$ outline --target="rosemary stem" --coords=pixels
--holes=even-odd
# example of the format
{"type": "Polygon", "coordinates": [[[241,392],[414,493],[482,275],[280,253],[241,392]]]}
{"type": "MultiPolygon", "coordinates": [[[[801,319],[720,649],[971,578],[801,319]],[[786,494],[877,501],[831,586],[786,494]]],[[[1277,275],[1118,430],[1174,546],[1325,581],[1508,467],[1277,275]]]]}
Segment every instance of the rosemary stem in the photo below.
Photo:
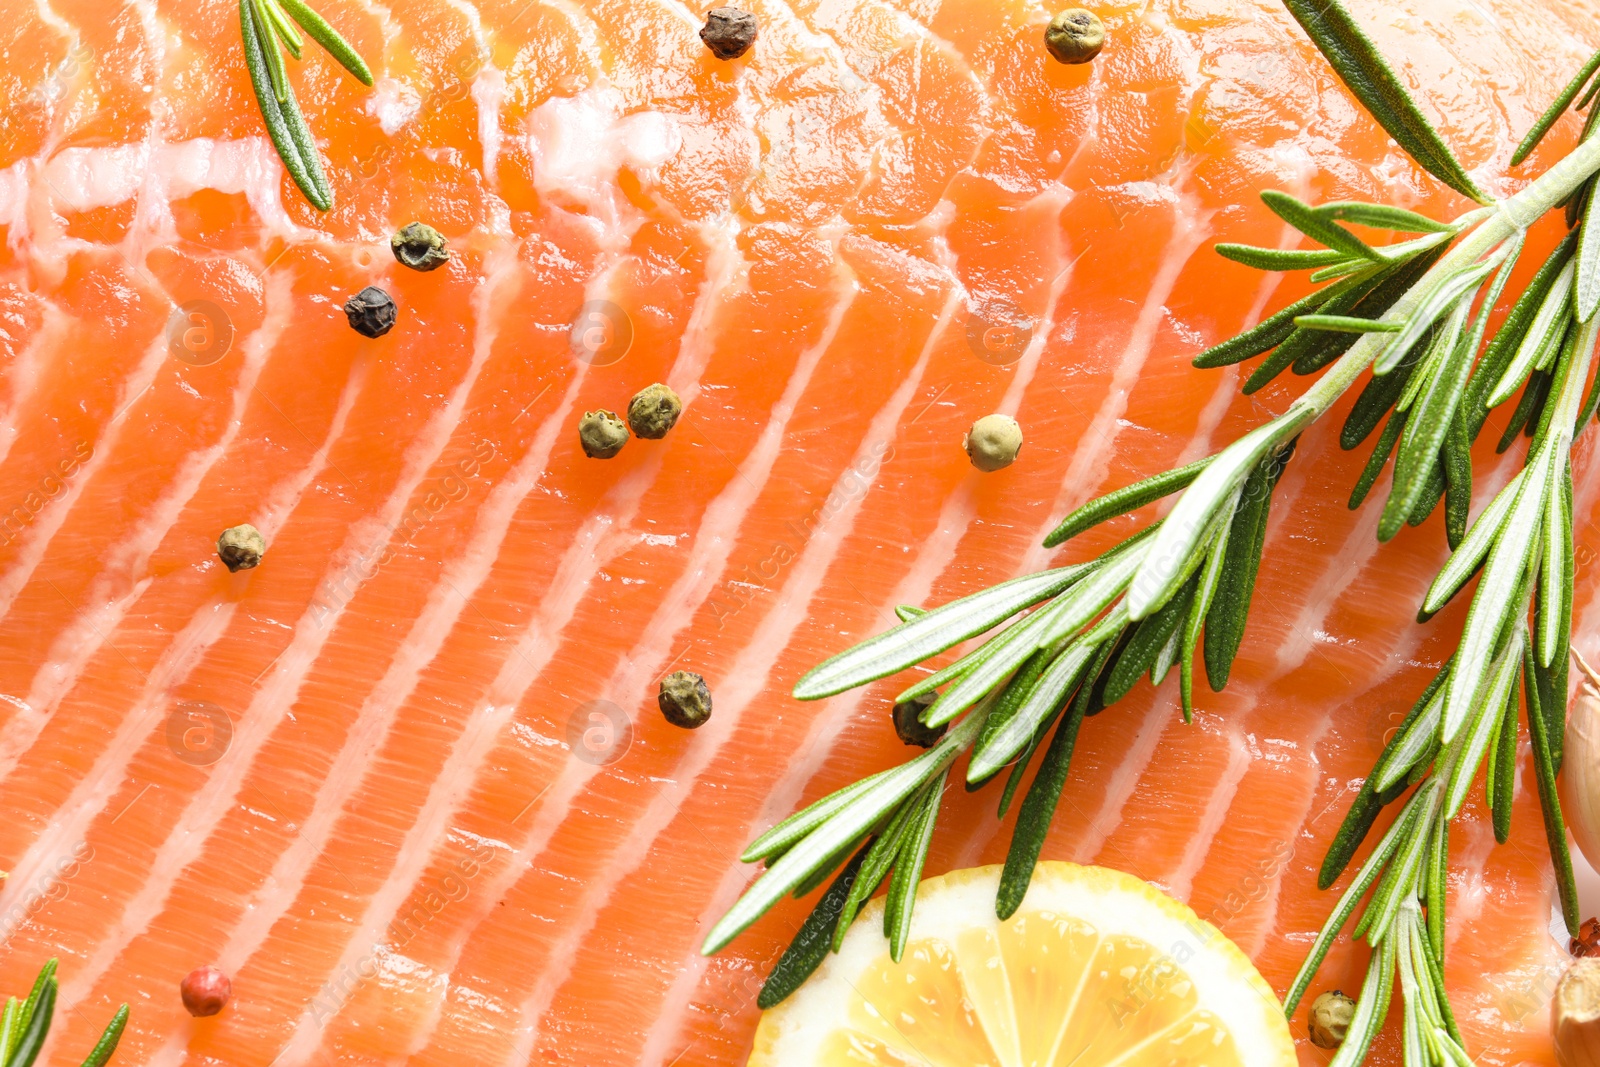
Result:
{"type": "MultiPolygon", "coordinates": [[[[1398,322],[1410,315],[1439,281],[1473,263],[1562,203],[1600,168],[1600,139],[1586,140],[1520,192],[1486,209],[1477,208],[1456,220],[1456,225],[1472,225],[1477,218],[1483,220],[1392,307],[1384,319],[1398,322]]],[[[1313,420],[1326,412],[1361,375],[1384,347],[1387,340],[1382,332],[1364,336],[1291,406],[1290,411],[1306,411],[1313,420]]]]}
{"type": "Polygon", "coordinates": [[[1195,550],[1208,523],[1227,496],[1242,484],[1251,468],[1271,450],[1292,439],[1327,412],[1380,356],[1389,365],[1376,367],[1375,374],[1388,373],[1404,351],[1421,340],[1418,331],[1445,313],[1458,298],[1469,299],[1511,249],[1506,243],[1568,197],[1600,167],[1600,140],[1586,140],[1521,192],[1501,202],[1463,214],[1451,227],[1467,235],[1391,305],[1379,321],[1404,327],[1399,331],[1364,332],[1313,386],[1288,406],[1282,415],[1258,427],[1215,455],[1177,500],[1144,555],[1126,593],[1129,621],[1140,622],[1157,610],[1176,592],[1182,565],[1195,550]]]}

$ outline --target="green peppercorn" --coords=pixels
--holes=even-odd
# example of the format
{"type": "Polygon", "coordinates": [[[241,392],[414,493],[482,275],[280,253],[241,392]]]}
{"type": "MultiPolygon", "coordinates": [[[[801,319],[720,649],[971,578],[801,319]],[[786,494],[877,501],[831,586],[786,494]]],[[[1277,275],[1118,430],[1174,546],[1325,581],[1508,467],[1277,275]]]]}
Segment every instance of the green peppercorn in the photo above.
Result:
{"type": "Polygon", "coordinates": [[[1330,1049],[1338,1048],[1345,1041],[1350,1023],[1356,1010],[1356,1002],[1337,989],[1319,995],[1311,1006],[1308,1022],[1309,1035],[1313,1044],[1321,1048],[1330,1049]]]}
{"type": "Polygon", "coordinates": [[[1003,414],[991,414],[977,420],[969,430],[964,442],[965,449],[973,465],[981,471],[993,472],[1010,465],[1017,457],[1023,442],[1020,426],[1014,418],[1003,414]]]}
{"type": "Polygon", "coordinates": [[[938,693],[932,692],[895,704],[893,708],[892,717],[897,736],[906,745],[928,748],[937,743],[947,730],[947,724],[931,727],[925,724],[921,717],[924,711],[938,699],[938,693]]]}
{"type": "Polygon", "coordinates": [[[218,555],[231,572],[253,568],[259,565],[266,549],[264,537],[253,525],[243,524],[224,530],[217,540],[218,555]]]}
{"type": "Polygon", "coordinates": [[[631,400],[627,410],[628,423],[634,434],[640,438],[653,439],[663,438],[674,426],[682,411],[682,402],[675,392],[663,384],[655,383],[637,393],[631,400]]]}
{"type": "Polygon", "coordinates": [[[449,261],[450,253],[445,238],[434,228],[419,222],[414,222],[402,228],[391,237],[391,248],[395,259],[403,265],[416,271],[427,272],[436,269],[449,261]]]}
{"type": "Polygon", "coordinates": [[[658,697],[658,704],[667,721],[675,726],[688,729],[697,728],[709,720],[712,710],[712,697],[704,678],[699,674],[687,671],[676,671],[661,682],[658,697]]]}
{"type": "Polygon", "coordinates": [[[588,412],[581,419],[579,425],[580,443],[586,455],[591,458],[608,459],[617,455],[629,439],[627,427],[614,412],[601,409],[588,412]]]}
{"type": "Polygon", "coordinates": [[[1074,8],[1061,11],[1051,20],[1045,31],[1046,48],[1054,58],[1064,64],[1081,64],[1091,61],[1102,49],[1105,39],[1104,27],[1100,19],[1090,11],[1080,8],[1074,8]]]}

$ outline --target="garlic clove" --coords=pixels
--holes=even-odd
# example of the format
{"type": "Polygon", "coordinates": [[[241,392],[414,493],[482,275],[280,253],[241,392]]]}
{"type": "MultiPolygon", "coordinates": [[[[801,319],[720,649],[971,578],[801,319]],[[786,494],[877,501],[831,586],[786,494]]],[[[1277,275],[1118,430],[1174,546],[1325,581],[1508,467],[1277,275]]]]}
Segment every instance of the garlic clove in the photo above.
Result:
{"type": "Polygon", "coordinates": [[[1558,783],[1562,809],[1572,838],[1591,865],[1600,868],[1600,678],[1574,647],[1572,656],[1579,670],[1576,695],[1569,704],[1565,727],[1563,755],[1558,783]]]}
{"type": "Polygon", "coordinates": [[[1583,958],[1574,962],[1557,985],[1552,1006],[1552,1030],[1558,1067],[1600,1067],[1600,958],[1583,958]]]}

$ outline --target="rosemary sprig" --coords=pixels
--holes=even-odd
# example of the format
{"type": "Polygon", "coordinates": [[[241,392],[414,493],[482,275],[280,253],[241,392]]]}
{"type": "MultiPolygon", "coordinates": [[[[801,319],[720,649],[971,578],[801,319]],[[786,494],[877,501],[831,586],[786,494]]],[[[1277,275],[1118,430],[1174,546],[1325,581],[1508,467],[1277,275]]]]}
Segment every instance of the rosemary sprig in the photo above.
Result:
{"type": "Polygon", "coordinates": [[[363,84],[370,87],[373,83],[373,76],[364,61],[351,45],[318,14],[301,0],[268,0],[269,11],[276,8],[275,17],[279,23],[285,24],[284,11],[310,36],[320,44],[350,73],[363,84]]]}
{"type": "MultiPolygon", "coordinates": [[[[57,959],[51,958],[41,969],[27,998],[21,1001],[14,997],[9,997],[0,1016],[0,1063],[7,1067],[32,1067],[39,1056],[51,1025],[57,992],[57,959]]],[[[83,1063],[81,1067],[104,1067],[117,1047],[129,1014],[128,1004],[122,1004],[83,1063]]]]}
{"type": "Polygon", "coordinates": [[[280,44],[298,61],[303,44],[295,23],[328,51],[363,85],[373,85],[372,73],[354,48],[302,0],[240,0],[240,24],[246,66],[269,136],[292,180],[311,204],[322,212],[331,209],[334,196],[324,173],[321,158],[288,79],[280,44]]]}
{"type": "MultiPolygon", "coordinates": [[[[1426,618],[1482,571],[1459,650],[1421,697],[1363,785],[1318,877],[1324,887],[1338,880],[1383,808],[1412,790],[1407,806],[1336,908],[1288,1000],[1291,1012],[1332,941],[1370,892],[1355,928],[1375,949],[1354,1024],[1335,1064],[1359,1063],[1384,1019],[1397,973],[1406,1005],[1405,1046],[1411,1063],[1468,1063],[1441,978],[1448,832],[1478,768],[1488,762],[1497,834],[1508,804],[1518,682],[1527,695],[1549,843],[1568,887],[1563,825],[1555,794],[1572,594],[1570,445],[1600,399],[1600,380],[1584,394],[1600,326],[1576,302],[1583,236],[1571,237],[1554,252],[1484,348],[1490,312],[1503,294],[1529,225],[1582,193],[1600,166],[1600,141],[1585,137],[1571,153],[1515,196],[1442,223],[1380,205],[1342,203],[1313,207],[1280,192],[1263,195],[1272,210],[1325,249],[1293,252],[1225,245],[1224,255],[1269,269],[1309,269],[1328,285],[1194,360],[1215,367],[1270,353],[1245,386],[1249,392],[1285,369],[1326,372],[1282,414],[1208,458],[1093,500],[1065,518],[1046,543],[1055,545],[1111,518],[1180,493],[1167,515],[1090,561],[1012,580],[930,611],[901,609],[902,623],[809,671],[794,688],[797,699],[818,699],[894,674],[985,633],[982,644],[908,687],[896,700],[939,692],[922,716],[929,725],[961,720],[932,750],[824,798],[760,836],[743,858],[771,865],[706,938],[704,952],[718,951],[785,893],[807,893],[855,854],[860,874],[835,881],[780,967],[768,1004],[795,987],[824,956],[814,946],[839,939],[856,906],[890,878],[886,925],[895,959],[905,946],[912,896],[944,781],[958,756],[970,748],[968,788],[991,781],[1010,765],[1003,811],[1035,751],[1046,751],[1023,803],[997,898],[997,914],[1008,917],[1022,901],[1060,797],[1083,720],[1123,696],[1143,673],[1156,682],[1178,664],[1184,719],[1190,716],[1196,651],[1214,690],[1224,687],[1245,631],[1273,490],[1299,436],[1371,370],[1340,439],[1350,449],[1388,422],[1351,502],[1357,507],[1394,451],[1396,471],[1378,531],[1383,538],[1424,519],[1444,497],[1453,552],[1422,606],[1426,618]],[[1518,416],[1534,440],[1524,468],[1468,529],[1472,445],[1492,407],[1526,384],[1518,416]],[[1405,230],[1423,236],[1390,245],[1370,245],[1343,223],[1405,230]]],[[[1419,113],[1334,0],[1286,0],[1340,72],[1376,93],[1403,146],[1452,174],[1416,128],[1419,113]]]]}
{"type": "MultiPolygon", "coordinates": [[[[1496,838],[1503,843],[1509,835],[1519,684],[1532,745],[1539,796],[1566,924],[1575,937],[1579,920],[1575,885],[1555,779],[1558,756],[1551,749],[1554,703],[1565,704],[1565,680],[1556,688],[1540,678],[1558,663],[1564,668],[1571,603],[1571,506],[1569,457],[1572,440],[1591,415],[1582,401],[1600,337],[1600,319],[1579,326],[1571,299],[1563,299],[1552,330],[1570,336],[1552,370],[1554,400],[1543,413],[1523,470],[1496,495],[1440,572],[1423,603],[1426,614],[1436,612],[1481,570],[1459,648],[1385,748],[1328,852],[1319,882],[1325,888],[1336,879],[1384,804],[1395,802],[1409,781],[1422,781],[1404,811],[1341,898],[1294,981],[1284,1007],[1292,1013],[1353,908],[1380,877],[1367,916],[1399,897],[1403,918],[1394,926],[1364,918],[1355,928],[1374,948],[1374,963],[1392,954],[1400,961],[1405,1011],[1403,1045],[1407,1064],[1470,1063],[1450,1014],[1442,973],[1448,826],[1458,814],[1479,769],[1486,769],[1486,787],[1496,838]],[[1425,877],[1409,869],[1412,856],[1428,855],[1425,877]]],[[[1357,1014],[1377,1012],[1378,989],[1363,988],[1357,1014]]],[[[1358,1064],[1364,1052],[1342,1051],[1334,1063],[1358,1064]]],[[[1371,1035],[1363,1031],[1356,1046],[1363,1050],[1371,1035]]]]}

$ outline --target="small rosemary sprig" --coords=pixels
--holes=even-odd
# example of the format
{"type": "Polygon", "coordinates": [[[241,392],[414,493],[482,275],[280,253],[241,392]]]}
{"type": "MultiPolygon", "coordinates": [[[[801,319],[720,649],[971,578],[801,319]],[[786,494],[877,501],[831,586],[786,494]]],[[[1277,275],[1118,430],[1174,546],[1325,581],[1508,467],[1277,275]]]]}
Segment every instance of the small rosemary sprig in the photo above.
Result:
{"type": "Polygon", "coordinates": [[[1579,920],[1575,885],[1555,779],[1561,756],[1573,580],[1570,449],[1574,434],[1592,417],[1595,389],[1584,390],[1600,335],[1600,316],[1578,324],[1569,298],[1563,305],[1560,351],[1552,368],[1554,383],[1524,468],[1489,504],[1440,573],[1425,598],[1424,612],[1436,612],[1481,570],[1459,648],[1412,709],[1369,773],[1322,865],[1318,883],[1325,889],[1340,877],[1382,808],[1416,787],[1398,818],[1343,894],[1291,987],[1285,1006],[1292,1014],[1333,942],[1370,889],[1371,897],[1353,935],[1367,940],[1374,951],[1350,1035],[1333,1062],[1340,1067],[1361,1062],[1383,1018],[1379,1005],[1399,963],[1405,1008],[1404,1045],[1407,1065],[1470,1063],[1451,1017],[1442,979],[1449,824],[1458,814],[1480,769],[1486,769],[1486,793],[1496,839],[1505,844],[1510,831],[1519,702],[1525,709],[1546,833],[1568,930],[1576,937],[1579,920]]]}
{"type": "MultiPolygon", "coordinates": [[[[1404,998],[1403,1051],[1407,1065],[1458,1065],[1472,1063],[1453,1021],[1442,976],[1449,824],[1458,814],[1481,768],[1496,841],[1509,840],[1520,702],[1528,727],[1540,804],[1566,926],[1575,937],[1579,926],[1577,893],[1556,782],[1562,756],[1574,574],[1570,448],[1600,403],[1600,375],[1586,389],[1600,336],[1600,316],[1585,313],[1576,289],[1590,220],[1583,224],[1555,249],[1515,305],[1474,372],[1468,407],[1481,427],[1481,412],[1525,389],[1499,450],[1525,427],[1534,440],[1523,469],[1485,508],[1431,585],[1419,616],[1429,618],[1455,596],[1475,573],[1480,575],[1457,652],[1426,689],[1368,775],[1323,862],[1318,885],[1327,889],[1342,875],[1382,808],[1416,787],[1405,808],[1344,893],[1303,964],[1284,1005],[1292,1014],[1333,942],[1370,889],[1373,894],[1353,936],[1366,939],[1374,950],[1349,1036],[1332,1062],[1337,1067],[1361,1063],[1381,1024],[1397,964],[1404,998]]],[[[1517,152],[1521,160],[1600,69],[1598,53],[1558,98],[1517,152]]],[[[1592,112],[1582,140],[1588,146],[1594,127],[1592,112]]],[[[1579,184],[1579,197],[1594,179],[1579,184]]]]}
{"type": "MultiPolygon", "coordinates": [[[[0,1015],[0,1063],[5,1067],[32,1067],[39,1056],[51,1025],[57,993],[57,960],[53,957],[42,968],[27,998],[20,1001],[15,996],[8,998],[0,1015]]],[[[123,1003],[83,1063],[81,1067],[104,1067],[116,1049],[129,1015],[129,1006],[123,1003]]]]}
{"type": "Polygon", "coordinates": [[[240,0],[240,24],[247,68],[269,136],[292,179],[312,205],[323,212],[332,207],[333,194],[323,170],[321,158],[292,89],[280,45],[298,60],[303,46],[296,24],[335,57],[345,69],[366,86],[374,84],[372,74],[358,53],[341,35],[301,0],[240,0]]]}
{"type": "MultiPolygon", "coordinates": [[[[798,986],[840,937],[860,905],[888,879],[885,933],[898,960],[940,793],[955,759],[970,746],[969,790],[1012,768],[1000,804],[1005,813],[1035,752],[1046,750],[1023,801],[996,903],[1001,918],[1020,906],[1064,783],[1082,720],[1118,700],[1145,673],[1157,684],[1176,665],[1187,720],[1197,655],[1214,690],[1223,689],[1245,628],[1273,489],[1300,435],[1371,369],[1340,440],[1352,449],[1388,420],[1350,503],[1358,507],[1393,453],[1396,469],[1378,533],[1385,539],[1428,516],[1443,498],[1453,554],[1422,608],[1426,618],[1483,569],[1456,661],[1431,686],[1359,795],[1324,867],[1324,886],[1338,877],[1383,806],[1417,786],[1405,812],[1334,913],[1320,953],[1375,883],[1378,890],[1357,928],[1376,948],[1356,1022],[1374,1033],[1384,1017],[1397,968],[1408,1008],[1408,1062],[1467,1062],[1442,986],[1443,882],[1448,827],[1479,764],[1493,754],[1494,781],[1509,782],[1516,726],[1504,724],[1518,678],[1525,680],[1544,750],[1538,758],[1550,845],[1560,867],[1566,845],[1555,794],[1571,607],[1571,506],[1567,458],[1573,436],[1594,413],[1600,382],[1581,403],[1600,319],[1583,315],[1582,278],[1597,267],[1586,224],[1553,252],[1479,356],[1528,227],[1550,210],[1586,196],[1600,163],[1593,113],[1577,148],[1517,195],[1443,223],[1379,204],[1311,206],[1279,192],[1263,194],[1270,209],[1325,248],[1307,252],[1220,245],[1227,257],[1265,269],[1311,269],[1323,288],[1194,360],[1198,366],[1218,366],[1268,354],[1244,387],[1252,392],[1286,369],[1327,372],[1280,416],[1206,459],[1100,497],[1073,512],[1045,541],[1054,546],[1104,521],[1182,491],[1168,515],[1091,561],[1015,579],[932,610],[900,608],[901,625],[823,663],[796,684],[797,699],[820,699],[898,672],[1007,623],[978,647],[906,689],[896,701],[938,693],[922,715],[928,725],[961,721],[929,752],[826,797],[762,835],[743,855],[770,868],[711,930],[702,951],[715,953],[785,894],[805,895],[848,860],[759,998],[770,1006],[798,986]],[[1470,528],[1471,448],[1489,411],[1522,388],[1510,435],[1525,428],[1534,439],[1526,468],[1470,528]],[[1421,234],[1407,241],[1374,247],[1344,224],[1421,234]],[[1536,606],[1533,628],[1522,633],[1530,603],[1536,606]]],[[[1374,92],[1388,103],[1374,114],[1423,165],[1449,182],[1454,162],[1435,133],[1432,147],[1417,131],[1424,122],[1395,79],[1334,1],[1286,2],[1365,103],[1374,92]]],[[[1509,813],[1509,787],[1499,788],[1496,828],[1509,813]]],[[[1366,1047],[1353,1041],[1337,1063],[1358,1063],[1366,1047]]]]}

